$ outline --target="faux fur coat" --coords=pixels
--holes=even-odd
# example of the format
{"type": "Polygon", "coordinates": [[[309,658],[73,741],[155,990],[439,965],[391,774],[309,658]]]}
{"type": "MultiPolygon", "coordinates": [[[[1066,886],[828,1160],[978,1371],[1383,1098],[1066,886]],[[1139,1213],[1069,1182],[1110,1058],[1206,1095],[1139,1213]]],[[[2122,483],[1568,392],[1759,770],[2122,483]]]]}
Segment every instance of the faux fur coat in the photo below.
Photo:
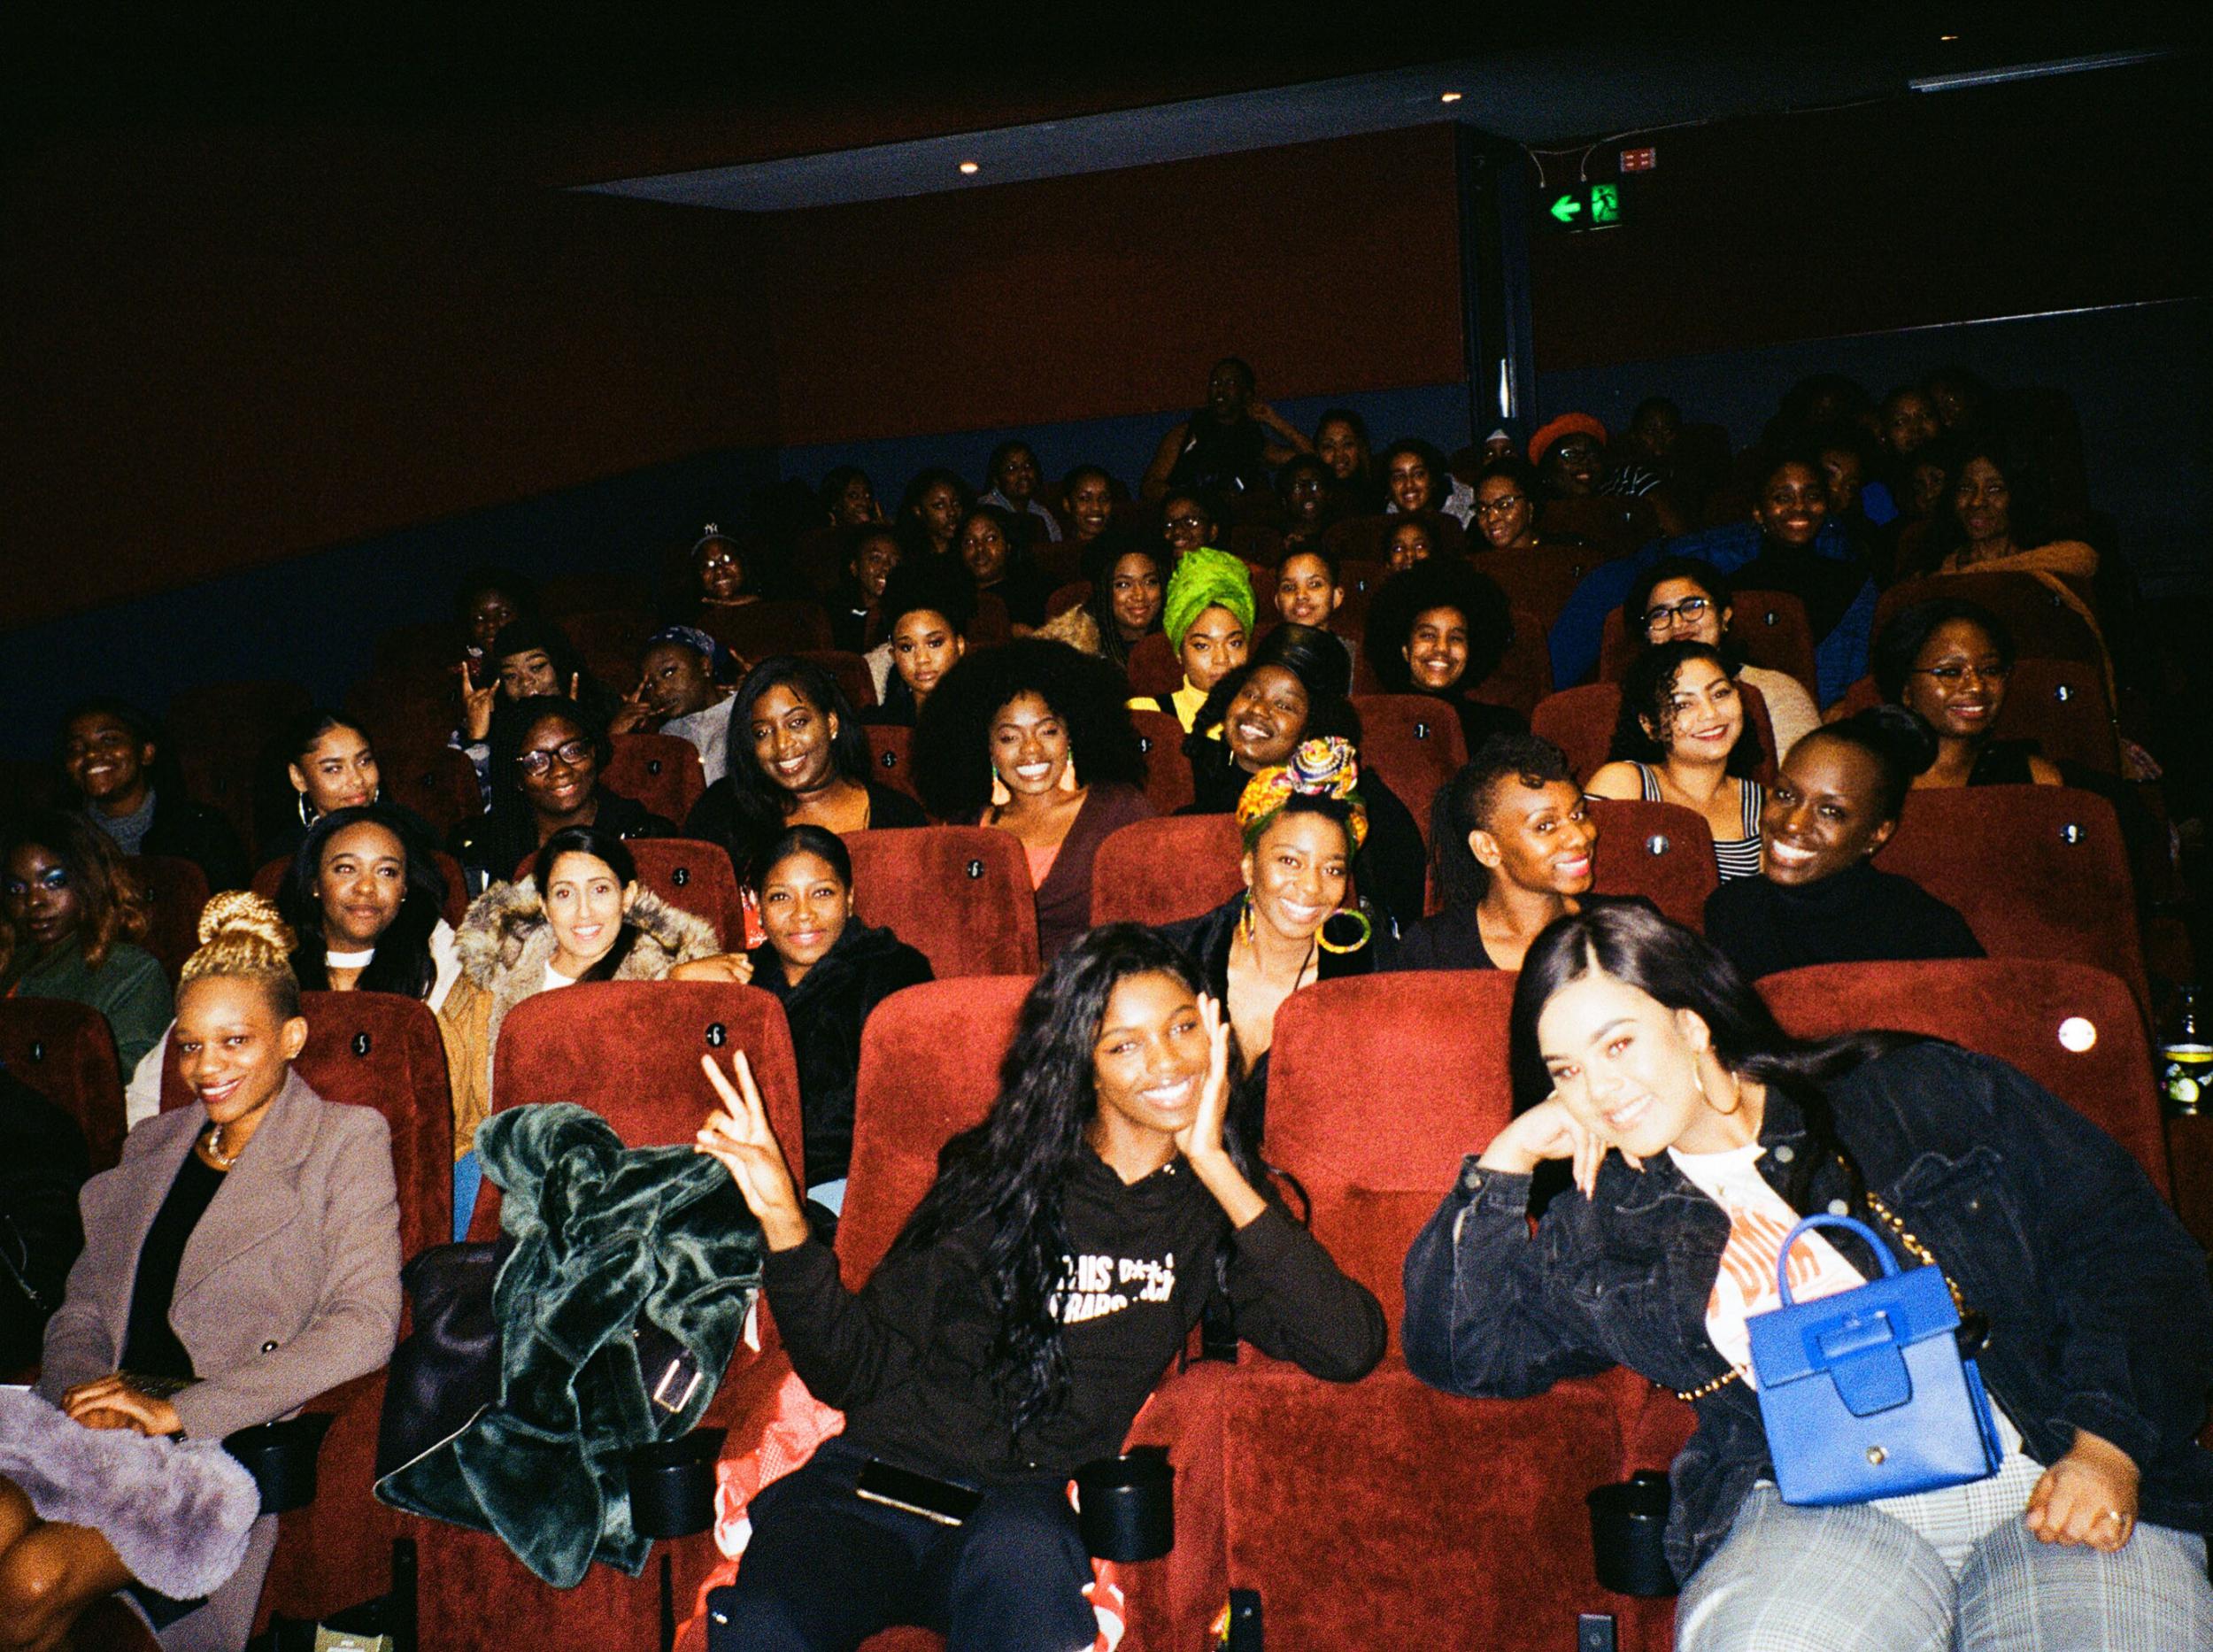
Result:
{"type": "MultiPolygon", "coordinates": [[[[473,902],[455,940],[460,975],[438,1016],[446,1050],[454,1107],[454,1151],[457,1161],[472,1147],[476,1129],[491,1109],[493,1062],[500,1029],[509,1010],[543,989],[546,967],[555,954],[554,938],[533,881],[495,884],[473,902]]],[[[625,922],[639,932],[613,979],[660,980],[680,963],[715,954],[721,949],[714,926],[640,887],[625,922]]]]}

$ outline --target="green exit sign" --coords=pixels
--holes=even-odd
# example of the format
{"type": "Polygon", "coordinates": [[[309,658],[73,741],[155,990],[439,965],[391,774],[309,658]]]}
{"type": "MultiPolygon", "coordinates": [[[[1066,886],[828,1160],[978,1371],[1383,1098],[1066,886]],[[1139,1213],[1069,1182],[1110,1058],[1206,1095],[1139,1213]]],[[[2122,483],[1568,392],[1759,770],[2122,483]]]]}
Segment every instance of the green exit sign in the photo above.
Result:
{"type": "Polygon", "coordinates": [[[1623,223],[1624,215],[1623,189],[1619,180],[1578,184],[1568,189],[1551,190],[1540,197],[1539,212],[1554,228],[1570,231],[1608,228],[1623,223]]]}

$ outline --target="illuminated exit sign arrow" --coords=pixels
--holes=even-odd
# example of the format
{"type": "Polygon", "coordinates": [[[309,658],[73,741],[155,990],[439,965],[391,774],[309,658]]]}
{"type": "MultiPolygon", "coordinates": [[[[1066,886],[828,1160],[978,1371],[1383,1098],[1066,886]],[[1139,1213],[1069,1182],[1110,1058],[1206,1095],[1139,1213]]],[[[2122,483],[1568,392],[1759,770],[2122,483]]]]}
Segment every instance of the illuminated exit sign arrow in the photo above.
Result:
{"type": "Polygon", "coordinates": [[[1593,183],[1580,183],[1569,189],[1555,191],[1544,199],[1541,211],[1561,230],[1584,231],[1616,226],[1624,220],[1623,188],[1617,180],[1593,183]]]}

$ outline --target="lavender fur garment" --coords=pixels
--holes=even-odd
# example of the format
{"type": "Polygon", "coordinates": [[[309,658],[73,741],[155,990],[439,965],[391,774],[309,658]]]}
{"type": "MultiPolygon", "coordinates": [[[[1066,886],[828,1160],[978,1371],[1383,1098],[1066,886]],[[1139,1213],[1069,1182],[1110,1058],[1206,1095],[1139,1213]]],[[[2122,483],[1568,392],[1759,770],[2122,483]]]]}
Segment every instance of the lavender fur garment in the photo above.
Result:
{"type": "Polygon", "coordinates": [[[175,1440],[144,1437],[132,1430],[89,1430],[29,1391],[0,1388],[0,1475],[22,1489],[42,1520],[92,1527],[106,1537],[135,1579],[172,1599],[190,1600],[209,1594],[229,1579],[242,1563],[261,1501],[253,1476],[215,1440],[175,1440]]]}

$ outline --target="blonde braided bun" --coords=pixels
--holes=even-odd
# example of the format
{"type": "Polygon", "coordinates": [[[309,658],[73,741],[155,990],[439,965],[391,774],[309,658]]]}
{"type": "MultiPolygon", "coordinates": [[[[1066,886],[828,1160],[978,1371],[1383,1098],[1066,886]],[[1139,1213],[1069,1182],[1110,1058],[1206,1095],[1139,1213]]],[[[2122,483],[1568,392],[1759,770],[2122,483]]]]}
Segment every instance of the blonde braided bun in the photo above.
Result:
{"type": "Polygon", "coordinates": [[[205,904],[197,928],[201,945],[186,961],[180,973],[180,986],[211,976],[253,979],[266,986],[280,1011],[288,1018],[299,1015],[299,989],[289,959],[297,942],[294,931],[268,900],[251,892],[233,890],[216,894],[205,904]]]}

